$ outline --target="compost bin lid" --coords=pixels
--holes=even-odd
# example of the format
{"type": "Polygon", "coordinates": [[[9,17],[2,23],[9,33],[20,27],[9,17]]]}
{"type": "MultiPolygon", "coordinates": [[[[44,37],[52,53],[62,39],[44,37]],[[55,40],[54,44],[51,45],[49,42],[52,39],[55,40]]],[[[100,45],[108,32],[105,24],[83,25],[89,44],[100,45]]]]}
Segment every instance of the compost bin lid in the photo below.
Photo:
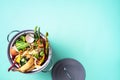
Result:
{"type": "Polygon", "coordinates": [[[57,62],[56,63],[53,68],[52,71],[52,80],[85,80],[85,70],[81,63],[74,59],[68,58],[64,59],[63,59],[57,62]]]}

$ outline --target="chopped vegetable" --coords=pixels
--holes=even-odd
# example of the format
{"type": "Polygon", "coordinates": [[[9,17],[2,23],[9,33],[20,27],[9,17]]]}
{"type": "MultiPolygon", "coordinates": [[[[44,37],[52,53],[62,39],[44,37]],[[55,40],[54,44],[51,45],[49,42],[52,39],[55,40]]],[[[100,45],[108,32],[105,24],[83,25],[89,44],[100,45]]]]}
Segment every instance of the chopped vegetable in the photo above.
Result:
{"type": "Polygon", "coordinates": [[[44,56],[44,51],[41,51],[40,54],[40,56],[44,56]]]}
{"type": "Polygon", "coordinates": [[[32,71],[35,67],[34,63],[32,66],[33,67],[31,67],[27,70],[25,71],[27,72],[32,71]]]}
{"type": "Polygon", "coordinates": [[[48,37],[48,32],[46,32],[46,37],[48,37]]]}
{"type": "Polygon", "coordinates": [[[35,39],[37,36],[37,30],[38,26],[36,26],[34,30],[35,39]]]}
{"type": "Polygon", "coordinates": [[[43,48],[44,47],[43,42],[42,44],[39,38],[37,41],[38,48],[43,48]]]}
{"type": "Polygon", "coordinates": [[[21,41],[18,41],[17,39],[15,46],[16,44],[17,49],[20,51],[21,50],[25,50],[25,48],[29,46],[29,44],[25,42],[21,41]]]}
{"type": "Polygon", "coordinates": [[[34,61],[33,57],[31,57],[28,61],[28,62],[18,69],[18,71],[23,72],[27,71],[32,65],[33,67],[34,61]]]}
{"type": "Polygon", "coordinates": [[[34,55],[32,56],[38,59],[39,57],[39,55],[37,51],[34,50],[28,53],[34,55]]]}
{"type": "Polygon", "coordinates": [[[47,43],[46,41],[46,49],[48,49],[49,45],[48,41],[47,43]]]}
{"type": "Polygon", "coordinates": [[[43,44],[38,44],[39,49],[40,48],[43,48],[44,47],[43,44]]]}
{"type": "Polygon", "coordinates": [[[32,34],[28,34],[27,33],[26,38],[27,43],[32,43],[34,40],[34,35],[32,34]]]}
{"type": "Polygon", "coordinates": [[[20,39],[25,42],[25,36],[20,36],[20,39]]]}
{"type": "Polygon", "coordinates": [[[48,32],[46,32],[46,42],[45,49],[46,47],[45,51],[46,55],[48,52],[49,45],[48,38],[48,32]]]}
{"type": "Polygon", "coordinates": [[[40,27],[36,26],[34,30],[35,41],[36,40],[40,39],[40,27]]]}
{"type": "Polygon", "coordinates": [[[37,42],[34,42],[34,46],[38,47],[36,46],[38,46],[37,42]]]}
{"type": "Polygon", "coordinates": [[[20,65],[22,66],[27,63],[27,59],[24,57],[22,57],[20,61],[20,65]]]}
{"type": "Polygon", "coordinates": [[[41,58],[38,64],[40,65],[44,62],[45,58],[45,53],[42,57],[42,60],[41,58]]]}
{"type": "Polygon", "coordinates": [[[37,30],[38,26],[36,26],[34,30],[35,41],[36,39],[37,41],[38,37],[37,30]]]}
{"type": "Polygon", "coordinates": [[[23,50],[21,50],[20,49],[19,54],[23,54],[23,50]]]}
{"type": "Polygon", "coordinates": [[[40,40],[40,27],[38,27],[38,37],[40,40]]]}
{"type": "Polygon", "coordinates": [[[39,57],[39,55],[37,54],[33,54],[34,57],[38,59],[39,57]]]}
{"type": "Polygon", "coordinates": [[[16,50],[12,47],[11,49],[10,47],[10,53],[12,56],[16,56],[18,54],[16,50]]]}
{"type": "Polygon", "coordinates": [[[21,57],[21,55],[19,54],[16,59],[15,62],[20,63],[21,57]]]}
{"type": "Polygon", "coordinates": [[[30,52],[28,53],[34,55],[32,54],[37,54],[39,53],[35,50],[31,50],[33,51],[28,51],[30,52]]]}

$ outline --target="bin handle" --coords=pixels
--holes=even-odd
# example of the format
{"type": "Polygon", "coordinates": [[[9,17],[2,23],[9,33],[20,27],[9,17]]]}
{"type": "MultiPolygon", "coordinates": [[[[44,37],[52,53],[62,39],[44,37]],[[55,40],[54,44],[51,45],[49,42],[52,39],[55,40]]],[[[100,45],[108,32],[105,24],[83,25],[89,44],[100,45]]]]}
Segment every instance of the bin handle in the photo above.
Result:
{"type": "Polygon", "coordinates": [[[17,32],[21,32],[18,30],[14,30],[10,32],[7,36],[7,41],[10,42],[10,38],[9,38],[12,33],[17,32]]]}

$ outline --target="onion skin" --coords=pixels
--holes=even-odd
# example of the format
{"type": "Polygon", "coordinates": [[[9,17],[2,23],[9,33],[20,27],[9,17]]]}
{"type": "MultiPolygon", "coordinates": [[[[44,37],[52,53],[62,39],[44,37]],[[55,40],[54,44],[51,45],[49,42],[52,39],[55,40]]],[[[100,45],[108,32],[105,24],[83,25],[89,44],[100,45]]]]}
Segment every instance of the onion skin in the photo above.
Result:
{"type": "Polygon", "coordinates": [[[34,35],[32,34],[27,34],[25,38],[27,39],[25,40],[29,43],[32,43],[34,41],[34,37],[33,39],[34,35]]]}

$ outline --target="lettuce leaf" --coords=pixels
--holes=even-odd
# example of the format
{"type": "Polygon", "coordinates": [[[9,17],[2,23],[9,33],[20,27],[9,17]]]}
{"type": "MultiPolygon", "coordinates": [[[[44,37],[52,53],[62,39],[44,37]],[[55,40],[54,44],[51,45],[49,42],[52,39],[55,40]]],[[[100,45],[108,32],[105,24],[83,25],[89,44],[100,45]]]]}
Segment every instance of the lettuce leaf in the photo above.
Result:
{"type": "Polygon", "coordinates": [[[19,51],[20,50],[24,50],[27,46],[28,48],[29,44],[23,41],[21,41],[17,40],[15,46],[16,44],[16,46],[18,50],[19,51]]]}

